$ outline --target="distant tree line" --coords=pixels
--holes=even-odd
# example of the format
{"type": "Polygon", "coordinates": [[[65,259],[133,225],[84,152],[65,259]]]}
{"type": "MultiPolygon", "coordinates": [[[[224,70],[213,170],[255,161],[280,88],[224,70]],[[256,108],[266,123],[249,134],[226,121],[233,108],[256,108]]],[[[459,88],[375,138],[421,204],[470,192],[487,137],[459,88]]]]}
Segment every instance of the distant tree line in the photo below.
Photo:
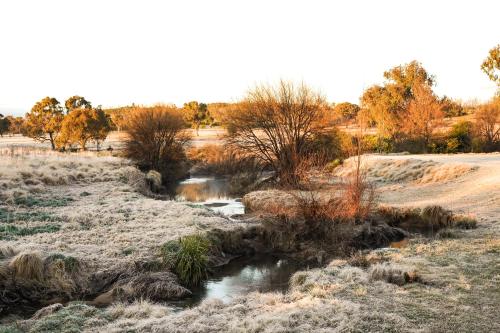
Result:
{"type": "MultiPolygon", "coordinates": [[[[500,44],[489,51],[488,55],[481,65],[481,69],[499,88],[496,97],[486,103],[464,103],[445,96],[440,98],[434,92],[435,77],[416,61],[394,67],[384,73],[385,81],[381,84],[371,86],[364,91],[358,104],[344,102],[335,104],[321,103],[321,114],[327,119],[325,128],[332,128],[337,125],[349,125],[376,128],[376,135],[365,135],[364,142],[370,150],[382,152],[400,151],[421,152],[459,152],[499,150],[500,84],[500,44]],[[454,125],[445,133],[447,118],[463,116],[472,115],[454,125]]],[[[11,134],[22,134],[43,142],[49,142],[53,149],[62,149],[78,147],[86,149],[89,141],[99,146],[111,130],[127,130],[131,115],[146,109],[154,109],[158,106],[151,107],[134,105],[104,110],[100,107],[93,107],[91,102],[80,96],[72,96],[61,105],[58,100],[52,97],[47,97],[37,102],[24,118],[0,115],[0,135],[11,134]]],[[[204,103],[196,101],[187,102],[180,108],[173,105],[164,106],[176,110],[183,119],[183,126],[187,128],[191,127],[198,133],[199,127],[224,125],[229,131],[242,130],[242,123],[236,121],[235,114],[252,112],[252,116],[263,110],[258,108],[249,107],[248,96],[237,103],[204,103]]],[[[273,107],[279,107],[279,93],[268,87],[260,93],[266,92],[268,100],[273,93],[276,100],[273,107]]],[[[283,115],[270,127],[275,131],[282,121],[292,121],[283,115]]],[[[289,93],[299,93],[296,88],[288,86],[289,93]]],[[[292,105],[283,111],[287,114],[293,113],[292,105]]],[[[264,125],[258,122],[250,126],[260,129],[264,125]]],[[[302,149],[299,141],[294,149],[302,149]]],[[[266,100],[260,95],[262,104],[266,100]]],[[[303,93],[311,90],[306,88],[303,93]]],[[[279,152],[273,158],[278,158],[279,152]]]]}

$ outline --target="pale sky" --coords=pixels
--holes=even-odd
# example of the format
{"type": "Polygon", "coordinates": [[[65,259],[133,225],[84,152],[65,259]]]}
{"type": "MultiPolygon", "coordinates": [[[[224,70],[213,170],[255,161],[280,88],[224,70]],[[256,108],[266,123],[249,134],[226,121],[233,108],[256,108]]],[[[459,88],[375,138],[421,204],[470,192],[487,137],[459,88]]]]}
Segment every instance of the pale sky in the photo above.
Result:
{"type": "Polygon", "coordinates": [[[348,101],[357,103],[364,89],[383,80],[383,71],[415,59],[437,78],[436,93],[464,100],[476,98],[486,100],[494,94],[495,86],[479,68],[489,50],[500,42],[500,0],[443,1],[434,0],[406,1],[354,1],[202,0],[198,1],[60,0],[0,0],[0,112],[6,114],[24,114],[37,101],[46,96],[56,97],[61,102],[75,94],[84,96],[95,105],[114,106],[132,104],[174,103],[178,105],[190,100],[205,102],[236,101],[256,83],[277,81],[281,78],[304,82],[321,91],[332,102],[348,101]]]}

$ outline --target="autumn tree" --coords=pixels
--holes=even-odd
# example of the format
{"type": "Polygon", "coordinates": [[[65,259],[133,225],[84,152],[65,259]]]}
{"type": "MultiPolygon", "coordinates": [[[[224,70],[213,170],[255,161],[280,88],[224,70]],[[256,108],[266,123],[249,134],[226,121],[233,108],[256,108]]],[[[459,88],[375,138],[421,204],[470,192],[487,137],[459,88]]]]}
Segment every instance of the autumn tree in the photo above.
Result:
{"type": "Polygon", "coordinates": [[[79,109],[83,108],[88,109],[92,108],[91,103],[88,101],[83,97],[75,95],[69,98],[65,101],[65,106],[67,113],[71,112],[72,110],[79,109]]]}
{"type": "Polygon", "coordinates": [[[212,121],[212,122],[220,125],[224,125],[227,112],[233,108],[235,107],[235,105],[231,103],[211,103],[207,105],[208,113],[209,114],[212,121]]]}
{"type": "Polygon", "coordinates": [[[297,185],[300,179],[299,170],[302,163],[307,159],[310,147],[309,141],[326,126],[325,117],[326,102],[322,96],[303,84],[295,85],[289,82],[282,81],[276,86],[261,85],[250,91],[238,107],[230,111],[227,117],[228,139],[229,144],[241,151],[256,157],[274,170],[282,184],[297,185]]]}
{"type": "Polygon", "coordinates": [[[351,120],[356,118],[357,115],[360,110],[360,107],[356,104],[351,103],[347,102],[342,102],[344,103],[339,103],[334,106],[333,111],[336,115],[338,115],[347,120],[351,120]]]}
{"type": "Polygon", "coordinates": [[[78,143],[83,150],[86,150],[87,141],[95,141],[98,150],[101,142],[105,140],[111,129],[110,119],[100,107],[96,108],[80,107],[81,108],[72,109],[65,117],[62,123],[60,136],[58,138],[57,143],[62,147],[64,147],[78,143]]]}
{"type": "Polygon", "coordinates": [[[185,117],[186,121],[190,123],[195,129],[198,136],[199,127],[203,123],[209,123],[213,122],[213,118],[211,118],[208,109],[207,105],[203,103],[199,103],[196,101],[192,101],[184,104],[183,109],[185,113],[185,117]]]}
{"type": "Polygon", "coordinates": [[[22,134],[24,131],[24,118],[22,117],[7,116],[7,118],[9,121],[9,128],[8,132],[11,134],[22,134]]]}
{"type": "Polygon", "coordinates": [[[490,50],[487,58],[482,62],[481,68],[486,75],[494,82],[498,85],[500,93],[500,44],[490,50]]]}
{"type": "Polygon", "coordinates": [[[56,148],[56,138],[61,128],[61,124],[64,117],[62,108],[57,99],[50,97],[46,97],[35,104],[29,113],[27,113],[25,123],[27,134],[30,137],[38,141],[43,142],[49,141],[53,150],[56,148]]]}
{"type": "Polygon", "coordinates": [[[375,85],[365,90],[361,98],[361,106],[365,111],[365,115],[368,115],[377,125],[379,133],[382,137],[395,138],[401,131],[402,121],[406,116],[410,103],[414,97],[414,89],[418,86],[424,86],[431,87],[434,83],[434,78],[424,69],[418,61],[413,61],[408,64],[397,66],[384,73],[386,81],[383,86],[375,85]]]}
{"type": "Polygon", "coordinates": [[[495,150],[499,148],[500,140],[500,98],[498,98],[491,102],[486,104],[479,107],[475,114],[476,126],[476,131],[478,136],[480,137],[484,147],[484,150],[489,151],[495,150]]]}
{"type": "Polygon", "coordinates": [[[4,117],[1,113],[0,116],[0,136],[3,137],[3,134],[7,133],[9,130],[10,124],[10,120],[8,117],[4,117]]]}
{"type": "Polygon", "coordinates": [[[155,170],[161,173],[163,182],[166,183],[177,179],[182,171],[182,165],[185,160],[184,145],[188,142],[189,138],[185,132],[185,123],[183,115],[181,111],[174,107],[160,105],[149,108],[139,108],[127,115],[127,124],[125,130],[128,136],[125,146],[125,155],[129,158],[136,162],[139,167],[144,170],[155,170]]]}
{"type": "Polygon", "coordinates": [[[415,85],[412,92],[413,97],[408,106],[408,110],[406,115],[402,120],[402,131],[408,136],[422,142],[424,152],[426,152],[431,140],[433,134],[437,126],[441,124],[443,120],[443,114],[441,105],[432,91],[431,87],[427,85],[415,85]]]}

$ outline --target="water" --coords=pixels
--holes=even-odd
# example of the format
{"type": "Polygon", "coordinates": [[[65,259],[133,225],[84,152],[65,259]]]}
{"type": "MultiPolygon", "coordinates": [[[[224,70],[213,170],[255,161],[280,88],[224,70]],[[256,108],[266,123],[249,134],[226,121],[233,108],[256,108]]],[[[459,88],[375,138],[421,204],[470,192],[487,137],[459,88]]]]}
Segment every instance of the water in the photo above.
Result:
{"type": "Polygon", "coordinates": [[[191,177],[179,183],[176,189],[176,200],[193,202],[204,206],[216,212],[229,216],[241,214],[244,214],[244,206],[240,198],[231,195],[229,189],[229,182],[227,178],[203,177],[191,177]]]}
{"type": "MultiPolygon", "coordinates": [[[[193,297],[167,303],[179,310],[197,305],[204,300],[213,298],[228,302],[235,298],[255,291],[264,292],[284,292],[288,291],[290,277],[297,271],[305,267],[292,260],[270,255],[256,255],[249,257],[240,257],[217,269],[202,286],[192,289],[193,297]]],[[[204,206],[214,211],[229,216],[244,214],[244,206],[240,198],[230,195],[228,179],[212,177],[193,177],[179,183],[176,189],[176,200],[193,202],[204,206]]]]}
{"type": "Polygon", "coordinates": [[[237,297],[256,291],[261,292],[280,292],[284,293],[288,290],[290,277],[297,271],[305,268],[297,262],[290,259],[282,258],[270,255],[255,255],[251,257],[243,257],[232,260],[230,263],[221,267],[200,287],[193,289],[193,296],[189,298],[173,302],[167,303],[180,309],[197,305],[202,301],[206,299],[218,299],[226,303],[237,297]]]}

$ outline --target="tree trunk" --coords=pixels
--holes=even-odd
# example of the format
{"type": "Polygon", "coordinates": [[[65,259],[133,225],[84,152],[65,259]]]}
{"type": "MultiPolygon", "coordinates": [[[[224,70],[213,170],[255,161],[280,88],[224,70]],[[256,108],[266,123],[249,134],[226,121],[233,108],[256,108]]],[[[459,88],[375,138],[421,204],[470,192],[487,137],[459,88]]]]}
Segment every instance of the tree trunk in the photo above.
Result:
{"type": "Polygon", "coordinates": [[[51,145],[52,150],[55,150],[55,144],[53,136],[53,133],[48,133],[49,135],[49,137],[51,145]]]}

